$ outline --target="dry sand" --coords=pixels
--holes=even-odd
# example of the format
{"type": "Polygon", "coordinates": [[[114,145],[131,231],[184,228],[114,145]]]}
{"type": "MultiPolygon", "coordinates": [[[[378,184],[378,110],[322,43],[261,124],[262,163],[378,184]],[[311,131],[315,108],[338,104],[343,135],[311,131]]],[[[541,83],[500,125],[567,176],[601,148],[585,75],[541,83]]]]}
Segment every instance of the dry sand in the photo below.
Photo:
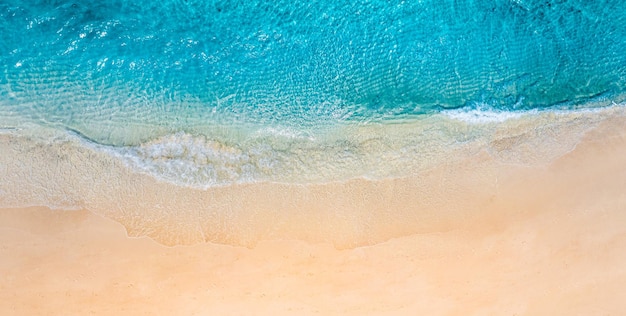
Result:
{"type": "MultiPolygon", "coordinates": [[[[457,315],[620,315],[626,310],[626,301],[623,294],[626,290],[626,126],[616,118],[590,132],[575,149],[547,166],[528,167],[499,165],[491,169],[496,186],[487,188],[472,188],[471,173],[461,175],[456,188],[466,187],[475,199],[450,197],[451,209],[464,209],[458,213],[443,212],[440,219],[434,212],[421,224],[429,229],[363,247],[339,249],[330,243],[315,243],[299,240],[265,240],[251,248],[203,243],[190,246],[166,247],[148,238],[130,238],[121,224],[86,211],[58,211],[40,207],[0,210],[0,310],[2,315],[75,315],[79,314],[144,315],[356,314],[457,315]]],[[[398,188],[409,179],[391,183],[398,188]]]]}

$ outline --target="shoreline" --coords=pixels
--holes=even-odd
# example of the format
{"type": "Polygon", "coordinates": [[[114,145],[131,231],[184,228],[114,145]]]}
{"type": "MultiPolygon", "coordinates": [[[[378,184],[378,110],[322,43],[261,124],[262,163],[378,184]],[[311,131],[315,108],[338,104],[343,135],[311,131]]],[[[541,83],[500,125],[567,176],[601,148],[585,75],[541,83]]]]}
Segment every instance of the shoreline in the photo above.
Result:
{"type": "MultiPolygon", "coordinates": [[[[45,208],[0,209],[0,269],[3,280],[0,284],[0,310],[15,314],[68,314],[83,313],[127,315],[163,313],[196,314],[347,314],[412,314],[419,313],[443,315],[492,314],[619,314],[626,306],[620,294],[626,282],[626,215],[623,211],[626,206],[626,123],[616,116],[587,133],[574,149],[546,166],[535,167],[494,164],[476,157],[479,167],[464,165],[450,166],[430,174],[444,189],[449,199],[430,204],[435,208],[403,221],[380,223],[388,214],[383,210],[394,206],[384,199],[379,206],[385,208],[354,229],[377,229],[375,236],[386,236],[360,247],[307,237],[296,224],[309,225],[309,231],[328,229],[296,217],[282,223],[272,223],[273,217],[266,218],[267,225],[275,224],[285,230],[264,233],[272,240],[257,240],[250,248],[206,243],[184,246],[166,247],[146,237],[131,238],[119,223],[88,211],[52,211],[45,208]],[[486,187],[467,186],[476,181],[493,184],[486,187]],[[474,178],[459,177],[462,170],[474,178]]],[[[363,182],[357,181],[334,194],[359,196],[363,182]]],[[[405,182],[390,181],[384,188],[410,194],[411,186],[405,182]]],[[[407,196],[401,203],[409,203],[419,198],[407,196]]],[[[356,219],[352,216],[345,216],[346,223],[356,219]]],[[[374,205],[379,202],[366,201],[363,205],[374,205]]]]}
{"type": "MultiPolygon", "coordinates": [[[[352,139],[358,147],[346,157],[329,155],[337,165],[326,166],[328,172],[338,169],[351,170],[353,161],[365,160],[364,165],[384,164],[405,172],[405,176],[369,180],[362,177],[324,183],[297,184],[270,182],[247,183],[201,189],[173,184],[132,168],[119,158],[74,141],[43,133],[44,140],[34,141],[33,136],[8,134],[0,135],[0,150],[9,154],[0,156],[0,165],[6,165],[0,174],[5,180],[0,185],[0,205],[6,207],[45,205],[60,209],[85,209],[123,224],[131,236],[147,236],[167,245],[192,244],[208,242],[252,247],[261,240],[296,239],[311,242],[329,242],[340,248],[349,248],[379,243],[397,237],[443,230],[460,223],[466,218],[481,214],[481,205],[501,190],[515,191],[509,187],[518,185],[527,174],[538,173],[561,156],[572,150],[581,139],[600,124],[626,117],[624,107],[603,109],[595,113],[539,114],[498,123],[475,126],[467,123],[441,122],[436,117],[429,122],[415,122],[411,125],[371,126],[343,132],[338,134],[352,139]],[[429,126],[441,126],[441,130],[428,131],[429,126]],[[427,130],[426,141],[418,135],[427,130]],[[397,140],[396,144],[385,144],[387,140],[397,140]],[[435,139],[438,146],[430,146],[435,139]],[[56,139],[52,144],[45,139],[56,139]]],[[[331,139],[330,144],[341,145],[341,141],[331,139]]],[[[310,159],[322,161],[320,157],[313,155],[310,159]]]]}

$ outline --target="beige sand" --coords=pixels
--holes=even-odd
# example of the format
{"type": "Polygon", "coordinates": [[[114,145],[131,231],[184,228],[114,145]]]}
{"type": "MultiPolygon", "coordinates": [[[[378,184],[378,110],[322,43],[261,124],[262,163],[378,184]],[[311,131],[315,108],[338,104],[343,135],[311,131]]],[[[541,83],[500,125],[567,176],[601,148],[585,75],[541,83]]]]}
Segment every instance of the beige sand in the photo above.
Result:
{"type": "MultiPolygon", "coordinates": [[[[506,315],[617,315],[626,310],[626,301],[623,294],[626,290],[626,128],[619,118],[605,123],[587,135],[577,148],[546,167],[497,166],[490,169],[497,183],[487,188],[471,188],[472,178],[466,173],[454,188],[466,188],[477,198],[469,199],[464,192],[447,202],[453,212],[443,209],[440,217],[433,209],[423,218],[421,232],[364,247],[337,249],[330,243],[313,243],[300,240],[272,240],[260,242],[252,249],[206,243],[189,246],[165,247],[148,238],[129,238],[121,224],[86,211],[52,211],[44,208],[0,209],[0,315],[81,315],[85,314],[142,315],[356,314],[457,315],[487,314],[506,315]]],[[[382,225],[372,229],[389,230],[388,237],[407,235],[382,225]]],[[[360,194],[358,182],[341,194],[360,194]]],[[[387,184],[401,190],[409,179],[387,184]]],[[[452,170],[439,174],[441,181],[452,170]]],[[[384,230],[375,235],[385,236],[384,230]]]]}

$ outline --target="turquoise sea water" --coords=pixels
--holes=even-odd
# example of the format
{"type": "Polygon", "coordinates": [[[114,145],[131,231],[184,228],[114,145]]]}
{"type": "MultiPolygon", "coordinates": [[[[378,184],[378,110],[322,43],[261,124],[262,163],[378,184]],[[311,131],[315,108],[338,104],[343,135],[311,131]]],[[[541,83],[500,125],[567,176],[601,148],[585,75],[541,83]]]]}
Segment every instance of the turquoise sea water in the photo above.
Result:
{"type": "Polygon", "coordinates": [[[537,111],[567,111],[622,103],[626,90],[626,7],[625,1],[544,0],[448,1],[217,1],[201,0],[121,1],[3,0],[0,4],[0,126],[5,130],[21,130],[35,126],[61,131],[83,143],[125,161],[138,171],[150,173],[160,179],[199,187],[260,180],[294,182],[337,180],[362,176],[371,177],[399,176],[403,169],[419,168],[426,161],[446,159],[444,151],[476,138],[481,132],[467,126],[444,126],[432,117],[449,113],[471,119],[490,117],[494,120],[537,111]]]}

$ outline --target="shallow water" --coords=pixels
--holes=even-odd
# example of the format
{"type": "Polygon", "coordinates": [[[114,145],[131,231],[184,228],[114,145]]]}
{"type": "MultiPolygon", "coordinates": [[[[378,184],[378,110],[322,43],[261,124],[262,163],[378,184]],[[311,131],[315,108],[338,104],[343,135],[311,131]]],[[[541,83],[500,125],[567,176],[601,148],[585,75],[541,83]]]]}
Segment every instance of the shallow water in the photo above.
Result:
{"type": "MultiPolygon", "coordinates": [[[[113,144],[137,144],[132,128],[148,125],[164,133],[189,129],[193,126],[218,125],[238,128],[245,123],[254,129],[264,126],[312,127],[341,122],[366,122],[464,107],[503,110],[583,106],[589,100],[621,98],[625,87],[626,5],[619,1],[417,1],[390,3],[383,1],[317,1],[312,3],[281,1],[157,1],[131,2],[112,0],[108,1],[5,1],[0,7],[2,33],[0,43],[2,47],[0,87],[3,115],[43,124],[54,124],[81,132],[94,141],[113,144]]],[[[151,138],[147,132],[138,139],[151,138]]]]}

